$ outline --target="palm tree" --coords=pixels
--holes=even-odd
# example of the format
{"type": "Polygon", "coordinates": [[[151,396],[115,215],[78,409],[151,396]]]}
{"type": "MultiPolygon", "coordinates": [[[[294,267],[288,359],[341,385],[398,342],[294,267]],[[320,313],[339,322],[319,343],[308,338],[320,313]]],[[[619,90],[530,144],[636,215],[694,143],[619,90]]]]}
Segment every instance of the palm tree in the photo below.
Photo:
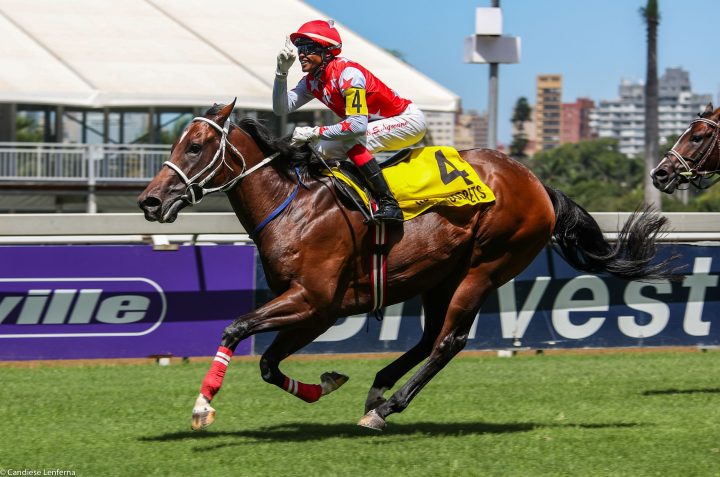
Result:
{"type": "Polygon", "coordinates": [[[660,14],[657,0],[647,0],[646,7],[640,9],[640,14],[644,18],[647,29],[647,62],[645,92],[645,162],[644,196],[646,204],[654,206],[657,210],[661,210],[661,200],[660,191],[653,186],[650,176],[650,172],[655,166],[659,160],[658,105],[657,45],[657,30],[660,20],[660,14]]]}

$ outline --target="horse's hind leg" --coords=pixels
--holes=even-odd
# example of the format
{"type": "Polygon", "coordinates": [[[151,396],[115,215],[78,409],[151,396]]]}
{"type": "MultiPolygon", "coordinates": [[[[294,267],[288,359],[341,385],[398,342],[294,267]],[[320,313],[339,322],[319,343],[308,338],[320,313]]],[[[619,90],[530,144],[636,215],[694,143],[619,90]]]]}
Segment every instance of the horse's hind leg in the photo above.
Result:
{"type": "Polygon", "coordinates": [[[318,329],[283,330],[279,332],[271,344],[261,357],[260,364],[261,376],[266,382],[273,384],[307,402],[311,403],[339,388],[349,379],[346,375],[333,371],[321,374],[321,384],[306,384],[289,377],[280,371],[279,364],[282,360],[291,355],[311,342],[326,330],[329,326],[318,329]]]}
{"type": "Polygon", "coordinates": [[[412,348],[378,372],[368,393],[365,405],[366,413],[384,403],[384,393],[393,387],[401,377],[430,355],[435,341],[442,327],[453,290],[436,288],[423,294],[422,299],[425,320],[425,324],[422,336],[419,342],[412,348]]]}
{"type": "Polygon", "coordinates": [[[386,417],[393,413],[402,412],[422,389],[466,344],[468,333],[476,314],[488,293],[493,287],[486,274],[479,268],[474,268],[469,272],[456,291],[449,305],[447,314],[440,332],[435,342],[429,358],[421,368],[399,389],[388,400],[366,414],[357,424],[377,430],[384,430],[386,417]]]}

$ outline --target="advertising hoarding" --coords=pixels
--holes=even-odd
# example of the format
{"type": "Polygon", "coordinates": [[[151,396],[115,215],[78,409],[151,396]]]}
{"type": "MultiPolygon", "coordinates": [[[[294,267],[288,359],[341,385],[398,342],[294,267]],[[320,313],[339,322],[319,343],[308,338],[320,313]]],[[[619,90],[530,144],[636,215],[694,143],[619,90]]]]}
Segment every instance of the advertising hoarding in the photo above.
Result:
{"type": "MultiPolygon", "coordinates": [[[[629,282],[606,276],[586,275],[572,268],[548,246],[525,271],[490,295],[473,323],[465,350],[503,349],[524,347],[538,349],[600,347],[682,346],[720,346],[720,289],[717,282],[720,269],[720,247],[684,245],[660,245],[660,257],[675,252],[680,253],[684,276],[679,281],[629,282]]],[[[342,319],[314,342],[299,352],[309,353],[406,351],[420,340],[424,321],[420,299],[416,299],[386,308],[383,321],[379,322],[371,315],[360,315],[342,319]]],[[[257,335],[254,353],[262,353],[273,337],[266,335],[257,335]]],[[[261,274],[258,278],[258,302],[262,303],[269,298],[261,274]]]]}
{"type": "MultiPolygon", "coordinates": [[[[107,358],[145,357],[154,355],[203,356],[215,354],[223,329],[234,318],[251,310],[253,306],[255,247],[223,245],[213,246],[184,246],[174,251],[157,251],[147,245],[94,246],[42,246],[0,247],[0,360],[107,358]]],[[[238,347],[237,354],[249,354],[251,347],[249,339],[238,347]]]]}
{"type": "MultiPolygon", "coordinates": [[[[0,360],[114,358],[144,357],[157,355],[212,356],[217,349],[223,330],[233,319],[272,299],[254,247],[241,245],[183,246],[175,251],[157,251],[146,245],[91,246],[0,246],[0,360]]],[[[524,272],[490,296],[472,325],[466,349],[621,347],[660,346],[720,346],[720,287],[720,246],[660,245],[662,257],[678,251],[686,274],[677,281],[627,282],[607,276],[586,275],[574,270],[550,248],[546,248],[524,272]]],[[[385,308],[381,323],[370,314],[344,318],[299,353],[353,353],[409,350],[421,337],[424,319],[419,298],[385,308]]],[[[242,342],[235,354],[262,354],[275,334],[262,333],[242,342]]]]}

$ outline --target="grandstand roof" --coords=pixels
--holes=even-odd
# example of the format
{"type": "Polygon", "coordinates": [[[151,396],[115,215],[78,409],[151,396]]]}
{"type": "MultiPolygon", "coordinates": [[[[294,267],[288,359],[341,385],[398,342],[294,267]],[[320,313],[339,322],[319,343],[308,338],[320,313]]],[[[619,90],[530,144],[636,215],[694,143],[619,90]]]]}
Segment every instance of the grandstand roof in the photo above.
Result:
{"type": "MultiPolygon", "coordinates": [[[[298,0],[239,1],[235,0],[40,0],[0,0],[0,102],[73,105],[89,107],[206,106],[215,102],[226,103],[237,95],[239,108],[270,109],[276,55],[287,35],[307,20],[328,17],[321,12],[298,0]]],[[[338,22],[337,26],[343,38],[343,55],[363,64],[403,95],[427,110],[454,111],[458,105],[458,96],[338,22]]],[[[297,62],[290,71],[289,84],[294,85],[302,75],[297,62]]],[[[324,107],[314,100],[308,107],[324,107]]]]}

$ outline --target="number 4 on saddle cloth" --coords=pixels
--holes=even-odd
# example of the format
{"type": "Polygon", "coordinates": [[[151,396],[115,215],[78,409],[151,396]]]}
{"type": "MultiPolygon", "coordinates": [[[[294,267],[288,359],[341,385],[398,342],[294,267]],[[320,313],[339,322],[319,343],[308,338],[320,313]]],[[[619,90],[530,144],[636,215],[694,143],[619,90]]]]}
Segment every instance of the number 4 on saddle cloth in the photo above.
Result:
{"type": "MultiPolygon", "coordinates": [[[[405,220],[410,220],[436,205],[451,206],[462,206],[495,201],[495,196],[488,186],[482,182],[474,169],[459,154],[456,149],[446,146],[434,146],[400,151],[382,164],[381,168],[390,188],[399,204],[405,220]]],[[[339,185],[338,190],[346,194],[353,193],[367,208],[371,207],[369,199],[370,195],[352,165],[343,160],[338,167],[332,167],[332,172],[325,170],[324,175],[332,176],[350,187],[351,191],[339,185]]]]}

